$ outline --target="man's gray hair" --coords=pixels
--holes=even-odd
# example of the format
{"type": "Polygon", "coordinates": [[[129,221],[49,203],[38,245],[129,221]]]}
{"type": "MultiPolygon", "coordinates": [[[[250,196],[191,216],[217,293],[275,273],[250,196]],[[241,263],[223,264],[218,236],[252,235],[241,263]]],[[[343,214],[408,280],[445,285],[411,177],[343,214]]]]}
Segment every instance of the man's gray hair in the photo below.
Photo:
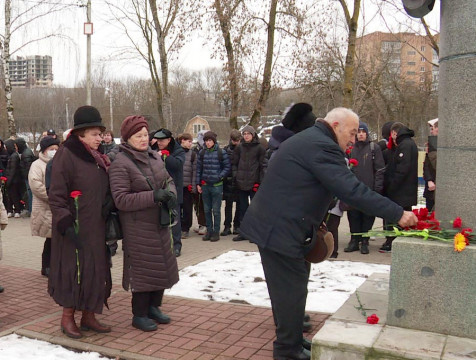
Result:
{"type": "Polygon", "coordinates": [[[359,121],[359,117],[355,112],[350,109],[342,107],[338,107],[333,109],[327,113],[324,119],[326,121],[330,124],[336,122],[340,123],[343,120],[350,117],[354,118],[358,121],[359,121]]]}

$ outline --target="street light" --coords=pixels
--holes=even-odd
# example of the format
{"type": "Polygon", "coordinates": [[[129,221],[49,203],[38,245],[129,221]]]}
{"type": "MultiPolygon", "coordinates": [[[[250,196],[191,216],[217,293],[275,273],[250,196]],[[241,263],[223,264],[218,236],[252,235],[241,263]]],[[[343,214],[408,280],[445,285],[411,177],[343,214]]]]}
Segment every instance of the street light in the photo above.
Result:
{"type": "Polygon", "coordinates": [[[66,126],[67,128],[71,128],[73,127],[71,123],[71,127],[70,125],[69,116],[69,112],[68,101],[71,99],[68,97],[66,97],[65,100],[66,119],[66,126]]]}
{"type": "Polygon", "coordinates": [[[402,1],[404,8],[408,15],[409,15],[416,18],[421,18],[428,14],[433,8],[434,6],[435,0],[402,0],[402,1]]]}
{"type": "Polygon", "coordinates": [[[105,95],[109,95],[110,117],[110,130],[113,131],[113,93],[112,88],[106,87],[105,90],[105,95]]]}

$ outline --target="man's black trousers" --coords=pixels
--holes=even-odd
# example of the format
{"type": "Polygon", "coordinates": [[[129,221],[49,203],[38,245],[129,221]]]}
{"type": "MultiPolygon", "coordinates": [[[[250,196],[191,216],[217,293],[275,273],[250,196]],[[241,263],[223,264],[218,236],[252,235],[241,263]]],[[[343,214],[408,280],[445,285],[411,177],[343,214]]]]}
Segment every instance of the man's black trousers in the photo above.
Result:
{"type": "Polygon", "coordinates": [[[285,356],[302,352],[303,328],[303,320],[308,290],[307,288],[309,273],[309,266],[303,258],[299,259],[289,257],[265,248],[259,248],[263,268],[271,301],[274,319],[276,324],[276,339],[274,343],[273,356],[285,356]]]}

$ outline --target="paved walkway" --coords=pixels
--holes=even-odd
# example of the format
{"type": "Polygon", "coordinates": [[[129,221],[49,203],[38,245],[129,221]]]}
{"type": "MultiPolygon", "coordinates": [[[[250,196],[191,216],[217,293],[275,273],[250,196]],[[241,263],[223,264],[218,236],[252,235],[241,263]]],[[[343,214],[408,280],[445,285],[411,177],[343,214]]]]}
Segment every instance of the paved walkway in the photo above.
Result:
{"type": "MultiPolygon", "coordinates": [[[[10,224],[2,234],[4,257],[0,264],[0,284],[5,287],[5,292],[0,295],[0,337],[12,333],[40,339],[79,350],[96,351],[106,356],[118,359],[255,359],[272,359],[272,343],[274,339],[274,326],[271,309],[241,304],[198,300],[169,296],[165,296],[162,310],[173,318],[169,325],[159,325],[158,331],[147,333],[134,329],[131,325],[131,294],[121,288],[122,266],[122,250],[113,257],[113,292],[109,302],[110,309],[104,309],[103,314],[98,316],[101,321],[112,326],[113,331],[107,335],[84,331],[85,336],[79,340],[70,339],[63,335],[59,328],[61,309],[46,293],[47,279],[40,275],[43,239],[30,236],[29,219],[10,219],[10,224]]],[[[203,242],[197,234],[183,241],[183,253],[178,259],[180,269],[217,256],[230,250],[256,251],[256,247],[247,241],[233,242],[230,235],[215,243],[203,242]]],[[[371,255],[341,253],[338,258],[380,263],[390,263],[390,254],[378,254],[376,250],[383,240],[371,241],[371,255]]],[[[327,314],[311,313],[312,330],[305,336],[311,339],[327,318],[327,314]]],[[[341,228],[341,249],[348,240],[348,228],[344,218],[341,228]]]]}

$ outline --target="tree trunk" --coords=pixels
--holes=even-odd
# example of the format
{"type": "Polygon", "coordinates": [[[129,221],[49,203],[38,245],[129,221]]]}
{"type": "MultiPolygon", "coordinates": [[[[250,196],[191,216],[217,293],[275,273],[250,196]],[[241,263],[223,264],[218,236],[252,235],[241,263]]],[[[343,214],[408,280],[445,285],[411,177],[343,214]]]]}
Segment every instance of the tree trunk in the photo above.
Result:
{"type": "Polygon", "coordinates": [[[2,60],[4,73],[5,91],[6,107],[8,127],[8,132],[11,137],[16,137],[17,134],[13,111],[14,109],[12,101],[12,88],[9,75],[10,46],[10,41],[11,33],[10,29],[11,25],[11,0],[5,0],[5,36],[3,45],[2,50],[2,60]]]}
{"type": "Polygon", "coordinates": [[[237,121],[238,113],[239,98],[238,81],[236,71],[236,67],[234,50],[229,29],[230,27],[230,17],[225,18],[223,10],[221,6],[220,0],[215,0],[215,8],[222,33],[222,34],[227,55],[227,62],[226,69],[228,73],[228,81],[230,89],[231,101],[230,117],[229,121],[231,128],[237,129],[238,127],[237,121]]]}
{"type": "Polygon", "coordinates": [[[271,84],[272,67],[274,47],[274,41],[275,25],[277,5],[278,0],[271,0],[271,5],[270,9],[268,27],[267,46],[267,50],[265,64],[263,74],[263,80],[261,85],[261,89],[260,96],[256,105],[249,124],[255,128],[259,125],[259,123],[262,111],[266,104],[269,95],[271,84]]]}
{"type": "Polygon", "coordinates": [[[169,92],[168,73],[168,62],[165,44],[165,37],[166,35],[162,29],[158,16],[156,0],[148,0],[152,11],[153,20],[157,38],[158,43],[160,66],[161,64],[161,76],[162,98],[162,113],[164,120],[167,129],[171,129],[172,123],[172,110],[171,97],[169,92]]]}
{"type": "Polygon", "coordinates": [[[354,10],[351,18],[345,0],[339,0],[340,3],[344,11],[349,33],[348,38],[348,45],[344,70],[344,80],[342,89],[343,93],[343,106],[347,108],[351,108],[353,104],[353,85],[355,64],[356,40],[358,25],[358,19],[360,11],[360,6],[361,0],[354,0],[354,10]]]}

